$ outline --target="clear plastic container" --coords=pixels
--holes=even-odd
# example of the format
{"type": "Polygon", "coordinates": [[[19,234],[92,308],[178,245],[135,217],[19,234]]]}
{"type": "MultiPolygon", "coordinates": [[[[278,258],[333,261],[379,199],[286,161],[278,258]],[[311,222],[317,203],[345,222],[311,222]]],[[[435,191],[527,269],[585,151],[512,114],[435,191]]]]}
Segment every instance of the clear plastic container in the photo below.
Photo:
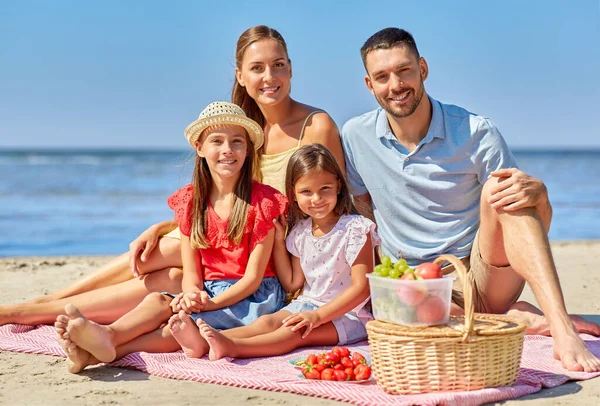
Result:
{"type": "Polygon", "coordinates": [[[369,280],[373,313],[375,319],[397,324],[414,327],[446,324],[449,318],[452,288],[455,277],[447,276],[438,279],[406,280],[383,277],[367,274],[369,280]]]}

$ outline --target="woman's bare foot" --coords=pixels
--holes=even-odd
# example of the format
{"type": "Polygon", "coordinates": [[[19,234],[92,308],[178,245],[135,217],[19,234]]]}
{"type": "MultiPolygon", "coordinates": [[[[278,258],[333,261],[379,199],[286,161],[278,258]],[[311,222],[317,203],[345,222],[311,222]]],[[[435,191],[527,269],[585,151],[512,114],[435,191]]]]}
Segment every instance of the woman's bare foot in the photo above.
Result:
{"type": "Polygon", "coordinates": [[[115,347],[112,341],[112,330],[107,326],[103,326],[89,320],[72,304],[65,305],[65,311],[69,319],[66,330],[69,339],[78,347],[88,352],[98,360],[102,362],[112,362],[116,357],[116,352],[115,347]]]}
{"type": "MultiPolygon", "coordinates": [[[[526,323],[528,327],[525,334],[534,335],[532,334],[550,336],[550,326],[546,318],[541,311],[541,310],[529,303],[524,301],[520,301],[511,306],[510,310],[506,314],[526,323]]],[[[590,334],[596,336],[600,336],[600,325],[596,324],[576,315],[569,315],[577,332],[580,333],[590,334]]]]}
{"type": "Polygon", "coordinates": [[[69,335],[66,331],[69,319],[68,316],[60,315],[55,323],[55,327],[57,334],[57,339],[67,356],[66,363],[68,371],[72,373],[80,373],[85,367],[99,363],[99,361],[88,352],[78,347],[69,339],[69,335]]]}
{"type": "Polygon", "coordinates": [[[200,319],[196,321],[201,335],[206,341],[210,347],[209,354],[209,359],[212,361],[220,359],[227,356],[231,356],[230,351],[233,345],[231,341],[221,333],[217,331],[200,319]]]}
{"type": "Polygon", "coordinates": [[[168,323],[171,333],[177,342],[178,342],[186,356],[192,358],[200,358],[206,354],[209,349],[207,344],[200,334],[199,329],[189,315],[183,311],[178,312],[180,313],[175,314],[170,318],[168,323]]]}

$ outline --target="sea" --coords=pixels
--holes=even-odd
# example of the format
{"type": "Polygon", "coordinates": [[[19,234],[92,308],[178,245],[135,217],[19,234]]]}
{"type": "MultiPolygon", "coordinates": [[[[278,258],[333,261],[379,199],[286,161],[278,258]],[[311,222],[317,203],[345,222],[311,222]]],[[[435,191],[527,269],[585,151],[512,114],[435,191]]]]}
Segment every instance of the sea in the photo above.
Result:
{"type": "MultiPolygon", "coordinates": [[[[172,218],[172,212],[165,203],[168,196],[180,187],[190,182],[195,159],[188,151],[108,150],[72,150],[66,151],[0,150],[0,256],[111,255],[125,252],[133,239],[153,223],[172,218]]],[[[600,150],[566,151],[513,150],[520,169],[543,180],[547,186],[554,211],[552,226],[549,235],[550,240],[581,240],[600,239],[600,150]]]]}

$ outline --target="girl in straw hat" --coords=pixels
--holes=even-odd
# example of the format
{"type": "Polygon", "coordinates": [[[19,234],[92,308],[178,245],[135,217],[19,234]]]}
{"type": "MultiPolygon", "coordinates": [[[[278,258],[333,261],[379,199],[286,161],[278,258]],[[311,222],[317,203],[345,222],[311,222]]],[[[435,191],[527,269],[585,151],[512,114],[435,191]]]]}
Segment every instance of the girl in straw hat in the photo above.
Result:
{"type": "Polygon", "coordinates": [[[59,340],[68,355],[68,369],[76,374],[86,366],[100,362],[108,362],[134,351],[169,352],[182,348],[172,335],[170,325],[160,328],[174,312],[182,312],[196,320],[201,320],[221,330],[248,325],[262,315],[277,311],[283,306],[285,294],[276,276],[271,255],[275,233],[274,222],[287,208],[287,198],[273,188],[253,180],[252,176],[256,150],[262,146],[264,139],[262,128],[253,120],[249,119],[237,105],[225,102],[216,102],[209,105],[185,131],[186,137],[197,153],[192,183],[175,192],[168,200],[181,230],[181,246],[183,269],[182,293],[176,295],[151,293],[134,309],[110,325],[101,325],[87,319],[76,306],[70,304],[65,307],[67,315],[58,316],[55,325],[59,340]]]}
{"type": "MultiPolygon", "coordinates": [[[[344,159],[338,129],[328,114],[316,108],[295,101],[290,97],[292,68],[285,41],[279,32],[267,26],[254,26],[243,32],[237,41],[235,78],[232,93],[232,102],[242,107],[246,114],[263,128],[265,135],[264,145],[257,151],[259,166],[262,172],[262,182],[283,191],[285,171],[290,155],[302,145],[319,143],[325,146],[332,152],[344,172],[344,159]]],[[[72,303],[93,320],[109,324],[136,306],[148,293],[165,291],[181,292],[182,261],[177,221],[168,221],[153,225],[130,244],[130,251],[119,256],[88,276],[61,290],[23,304],[0,306],[0,324],[11,323],[33,324],[52,323],[59,314],[63,314],[66,303],[72,303]]]]}

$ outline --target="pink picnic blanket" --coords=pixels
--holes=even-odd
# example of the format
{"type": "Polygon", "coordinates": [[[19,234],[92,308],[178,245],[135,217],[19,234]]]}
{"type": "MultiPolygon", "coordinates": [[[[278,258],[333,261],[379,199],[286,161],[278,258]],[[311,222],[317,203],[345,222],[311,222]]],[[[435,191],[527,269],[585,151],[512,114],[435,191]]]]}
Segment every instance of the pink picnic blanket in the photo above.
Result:
{"type": "MultiPolygon", "coordinates": [[[[526,335],[519,379],[513,386],[466,392],[449,392],[404,396],[388,395],[372,381],[361,384],[337,382],[308,381],[299,377],[300,371],[290,364],[289,360],[300,357],[305,357],[312,352],[321,352],[323,348],[307,348],[282,356],[241,360],[224,359],[214,362],[203,359],[188,359],[182,352],[153,354],[136,352],[110,364],[114,366],[135,368],[160,377],[179,379],[280,392],[288,392],[343,401],[358,405],[473,405],[515,398],[540,391],[544,387],[554,387],[571,380],[583,380],[598,377],[600,373],[567,372],[552,356],[552,338],[526,335]]],[[[66,356],[55,338],[54,329],[49,326],[36,326],[12,325],[0,326],[0,350],[61,356],[66,356]]],[[[596,356],[600,356],[600,338],[587,335],[582,335],[588,347],[596,356]]],[[[364,342],[350,347],[365,354],[369,353],[368,343],[364,342]]]]}

